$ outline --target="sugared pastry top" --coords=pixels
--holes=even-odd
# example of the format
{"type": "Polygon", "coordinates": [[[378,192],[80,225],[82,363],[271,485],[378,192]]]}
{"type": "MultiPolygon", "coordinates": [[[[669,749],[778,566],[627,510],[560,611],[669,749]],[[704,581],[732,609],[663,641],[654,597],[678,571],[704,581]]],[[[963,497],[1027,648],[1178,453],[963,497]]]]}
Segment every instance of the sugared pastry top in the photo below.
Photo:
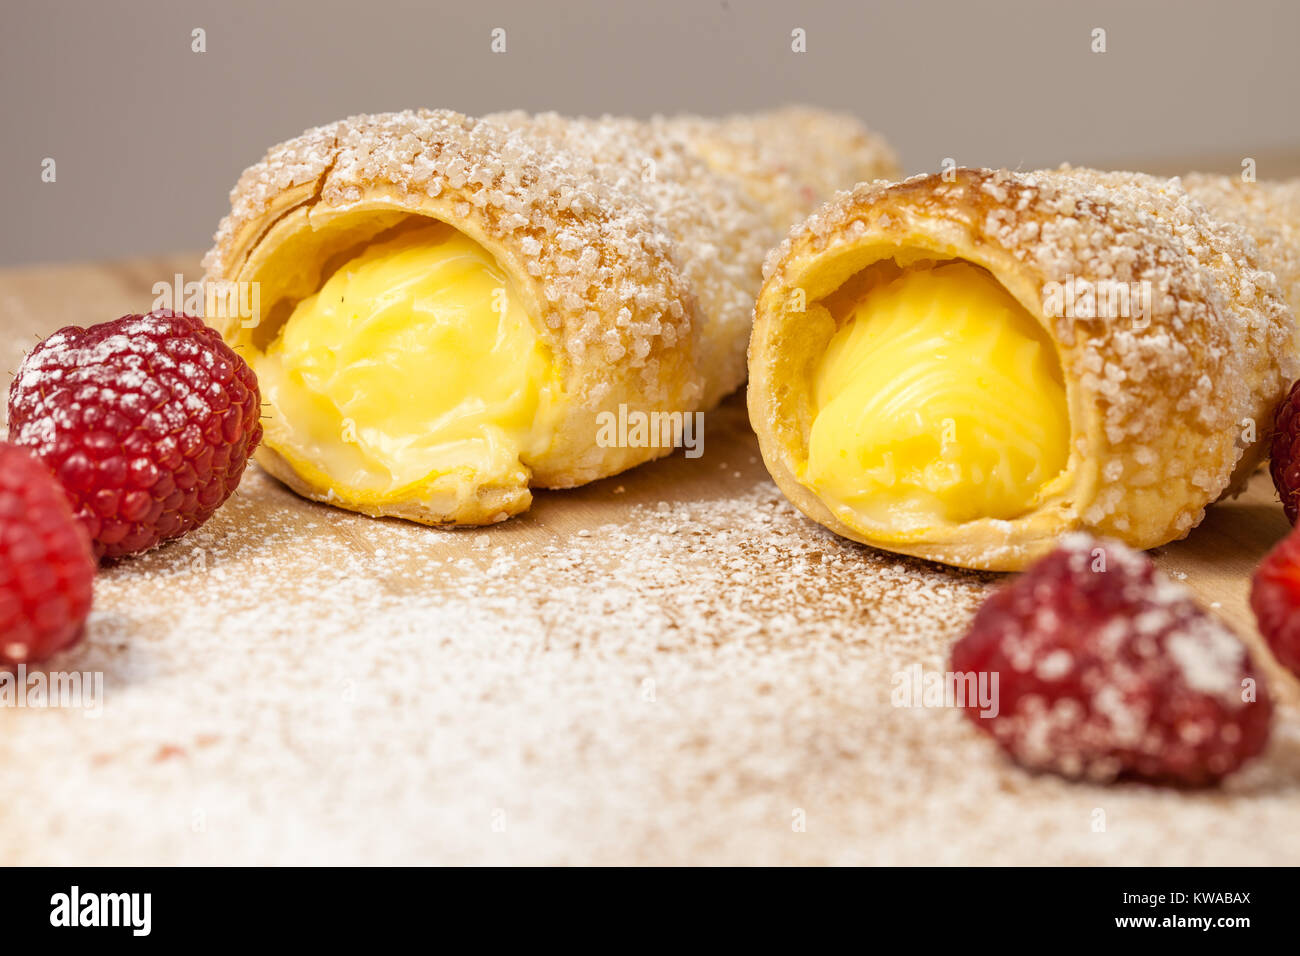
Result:
{"type": "Polygon", "coordinates": [[[1181,179],[1190,195],[1203,204],[1213,217],[1242,226],[1257,244],[1261,260],[1277,277],[1282,290],[1293,310],[1300,315],[1300,179],[1284,181],[1244,181],[1238,176],[1191,174],[1181,179]]]}
{"type": "Polygon", "coordinates": [[[783,229],[824,197],[832,173],[818,167],[816,150],[771,130],[787,124],[806,134],[861,149],[838,160],[839,186],[895,173],[892,155],[854,119],[795,109],[771,117],[700,120],[575,120],[512,113],[478,120],[445,110],[361,116],[318,128],[275,148],[241,177],[205,265],[209,287],[253,282],[260,291],[257,317],[218,311],[207,318],[264,376],[267,406],[261,464],[303,495],[369,514],[403,516],[428,523],[483,524],[527,509],[533,487],[572,487],[669,453],[672,444],[619,445],[598,441],[604,415],[681,415],[709,408],[743,381],[752,302],[761,281],[761,258],[783,229]],[[763,169],[795,191],[770,208],[763,169]]]}
{"type": "Polygon", "coordinates": [[[972,568],[1014,571],[1044,552],[1063,531],[1083,528],[1148,548],[1184,535],[1200,520],[1207,505],[1238,486],[1261,459],[1272,409],[1297,373],[1296,320],[1247,232],[1211,215],[1174,180],[1064,168],[1030,173],[964,169],[894,184],[862,185],[826,204],[769,256],[750,352],[749,410],[766,464],[783,491],[802,511],[838,533],[889,550],[972,568]]]}

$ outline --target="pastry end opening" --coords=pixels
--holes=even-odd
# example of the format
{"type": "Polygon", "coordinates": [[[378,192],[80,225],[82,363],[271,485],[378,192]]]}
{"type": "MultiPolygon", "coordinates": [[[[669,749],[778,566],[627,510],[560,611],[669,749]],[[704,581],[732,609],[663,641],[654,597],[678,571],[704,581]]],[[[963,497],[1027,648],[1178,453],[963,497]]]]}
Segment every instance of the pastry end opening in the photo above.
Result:
{"type": "Polygon", "coordinates": [[[267,406],[265,444],[282,457],[314,490],[344,504],[373,507],[395,498],[471,499],[481,487],[527,487],[530,459],[550,446],[561,388],[553,361],[509,275],[488,250],[447,223],[420,216],[394,217],[386,214],[339,220],[283,244],[259,269],[277,293],[245,353],[258,376],[267,406]]]}
{"type": "Polygon", "coordinates": [[[1068,465],[1071,430],[1065,387],[1057,349],[1041,325],[989,271],[964,259],[910,256],[883,259],[857,272],[819,303],[834,321],[835,329],[820,358],[812,364],[809,391],[811,419],[806,465],[800,478],[840,520],[874,540],[913,540],[943,528],[983,519],[1012,520],[1028,515],[1044,501],[1068,465]]]}

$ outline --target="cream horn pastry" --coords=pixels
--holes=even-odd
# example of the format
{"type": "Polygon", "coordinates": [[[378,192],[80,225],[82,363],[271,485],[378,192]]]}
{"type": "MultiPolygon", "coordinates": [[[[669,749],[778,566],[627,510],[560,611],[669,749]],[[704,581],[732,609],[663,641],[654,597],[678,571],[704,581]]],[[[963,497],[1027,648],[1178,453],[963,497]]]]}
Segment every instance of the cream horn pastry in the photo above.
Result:
{"type": "MultiPolygon", "coordinates": [[[[696,148],[696,132],[714,128],[708,121],[569,120],[510,113],[479,120],[443,110],[363,116],[320,127],[277,147],[241,177],[205,264],[209,292],[256,284],[259,315],[209,309],[208,319],[256,370],[266,404],[260,464],[302,495],[373,515],[399,516],[431,524],[485,524],[527,509],[533,487],[565,488],[602,478],[672,451],[671,439],[624,447],[599,440],[603,418],[639,413],[665,423],[711,406],[743,382],[752,303],[761,282],[761,255],[806,208],[777,214],[749,177],[765,163],[820,190],[826,174],[781,138],[766,159],[760,138],[724,157],[696,148]]],[[[796,110],[800,123],[823,125],[826,138],[869,144],[858,158],[843,160],[844,181],[894,174],[892,156],[853,119],[796,110]]]]}
{"type": "Polygon", "coordinates": [[[894,184],[865,184],[838,196],[791,233],[766,263],[749,356],[749,411],[766,465],[784,494],[808,516],[837,533],[883,549],[969,568],[1003,571],[1022,569],[1068,530],[1085,529],[1146,549],[1183,536],[1202,519],[1207,505],[1239,486],[1264,454],[1273,409],[1297,374],[1296,319],[1260,246],[1244,229],[1209,212],[1178,180],[1067,168],[1036,173],[962,169],[894,184]]]}

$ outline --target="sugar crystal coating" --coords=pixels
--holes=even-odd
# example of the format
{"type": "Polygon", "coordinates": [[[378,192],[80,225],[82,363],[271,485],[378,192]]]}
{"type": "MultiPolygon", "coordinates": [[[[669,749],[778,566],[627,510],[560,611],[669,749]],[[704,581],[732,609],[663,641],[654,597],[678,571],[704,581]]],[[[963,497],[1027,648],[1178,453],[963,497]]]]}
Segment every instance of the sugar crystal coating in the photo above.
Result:
{"type": "Polygon", "coordinates": [[[1191,196],[1203,204],[1213,217],[1243,226],[1258,247],[1260,259],[1275,275],[1293,311],[1300,313],[1300,180],[1246,182],[1237,177],[1206,174],[1191,174],[1182,178],[1183,185],[1191,196]]]}
{"type": "MultiPolygon", "coordinates": [[[[799,137],[818,131],[850,152],[829,167],[845,180],[893,172],[892,155],[852,118],[806,110],[725,121],[580,119],[510,113],[475,119],[445,109],[352,117],[279,145],[241,177],[205,265],[208,280],[246,280],[283,288],[291,276],[329,269],[332,260],[316,230],[350,215],[425,216],[449,222],[493,254],[525,298],[528,312],[561,382],[564,396],[549,445],[507,482],[472,482],[443,493],[412,491],[407,498],[343,505],[433,523],[480,523],[527,508],[529,487],[573,487],[670,453],[669,443],[603,446],[596,441],[598,416],[628,411],[682,413],[711,407],[743,381],[753,298],[761,282],[760,257],[782,228],[820,199],[828,172],[815,151],[799,147],[799,137]],[[753,124],[766,125],[770,135],[746,139],[737,132],[753,124]],[[774,195],[764,175],[793,189],[796,196],[774,195]],[[783,122],[799,129],[799,136],[775,134],[783,122]]],[[[264,466],[305,495],[325,496],[269,448],[260,455],[264,466]]],[[[210,319],[232,345],[261,347],[251,332],[225,317],[210,319]]],[[[263,312],[278,317],[313,289],[280,290],[263,312]]],[[[256,334],[263,339],[277,333],[274,321],[256,334]]]]}
{"type": "MultiPolygon", "coordinates": [[[[994,260],[1022,288],[1041,290],[1075,280],[1106,281],[1150,293],[1149,314],[1090,312],[1047,314],[1045,300],[1024,302],[1044,323],[1057,345],[1071,401],[1072,424],[1085,493],[1074,492],[1060,528],[1084,526],[1146,548],[1183,536],[1202,519],[1206,505],[1239,489],[1264,454],[1274,405],[1297,375],[1296,323],[1271,264],[1246,229],[1213,215],[1175,179],[1064,167],[1033,172],[957,169],[954,176],[918,176],[898,184],[863,184],[825,204],[767,257],[761,312],[767,302],[775,321],[792,323],[776,311],[797,274],[816,259],[861,242],[923,243],[928,234],[994,260]]],[[[1007,567],[1023,562],[1023,542],[1009,525],[1003,541],[988,540],[980,567],[1007,567]]],[[[776,400],[758,425],[759,431],[795,428],[776,400]]]]}
{"type": "Polygon", "coordinates": [[[293,190],[305,192],[302,200],[343,207],[375,191],[395,190],[401,197],[463,195],[454,212],[475,219],[519,256],[524,272],[541,283],[546,312],[538,320],[563,340],[564,352],[641,371],[648,390],[657,390],[658,353],[701,334],[708,345],[698,359],[698,379],[709,406],[744,380],[743,355],[761,258],[783,229],[836,188],[896,173],[890,149],[850,117],[810,110],[792,109],[715,121],[681,116],[642,122],[611,117],[572,120],[553,114],[502,113],[476,120],[444,109],[357,116],[317,128],[271,149],[263,161],[245,171],[231,194],[232,211],[223,221],[203,265],[211,279],[237,274],[250,236],[293,190]]]}

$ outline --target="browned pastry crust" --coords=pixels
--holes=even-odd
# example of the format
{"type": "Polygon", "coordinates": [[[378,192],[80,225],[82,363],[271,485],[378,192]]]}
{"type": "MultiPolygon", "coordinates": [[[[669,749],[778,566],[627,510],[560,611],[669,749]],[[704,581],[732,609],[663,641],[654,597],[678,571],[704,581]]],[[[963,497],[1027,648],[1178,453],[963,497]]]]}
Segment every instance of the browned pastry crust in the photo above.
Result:
{"type": "Polygon", "coordinates": [[[598,415],[618,410],[685,412],[709,407],[742,382],[752,300],[760,282],[760,257],[797,213],[768,209],[752,190],[764,167],[784,182],[807,182],[794,209],[814,199],[830,174],[816,169],[817,154],[791,152],[791,133],[777,136],[784,123],[835,142],[865,146],[861,157],[842,158],[836,169],[846,176],[893,174],[892,156],[853,119],[798,109],[762,119],[631,121],[614,119],[569,121],[553,115],[504,114],[483,120],[443,110],[362,116],[321,127],[277,147],[241,177],[205,265],[208,279],[260,282],[263,319],[258,328],[245,328],[240,316],[209,316],[209,320],[235,347],[266,348],[297,302],[317,291],[333,267],[376,237],[416,216],[445,221],[487,249],[515,283],[563,382],[564,412],[549,448],[506,481],[452,481],[375,500],[343,500],[277,453],[277,411],[270,410],[260,462],[302,494],[372,514],[396,515],[430,523],[480,524],[527,509],[531,486],[570,487],[618,472],[671,451],[664,447],[598,447],[598,415]],[[714,131],[732,147],[722,158],[696,151],[695,136],[714,131]],[[770,151],[762,136],[737,138],[751,124],[775,139],[770,151]],[[736,175],[726,173],[727,160],[738,164],[736,175]]]}
{"type": "Polygon", "coordinates": [[[629,191],[652,212],[671,241],[672,260],[696,298],[700,317],[700,364],[706,371],[702,406],[708,409],[745,382],[746,350],[764,257],[789,228],[837,191],[860,182],[898,178],[898,164],[888,145],[849,116],[801,107],[792,107],[765,113],[713,119],[685,116],[639,121],[620,117],[570,118],[555,113],[531,114],[519,111],[487,115],[485,120],[524,130],[573,158],[574,170],[610,188],[629,191]]]}
{"type": "Polygon", "coordinates": [[[770,223],[783,234],[836,192],[860,183],[897,179],[901,173],[896,155],[885,141],[851,117],[831,111],[794,106],[769,111],[710,120],[689,116],[653,120],[653,124],[672,136],[688,142],[717,172],[735,179],[768,213],[770,223]]]}
{"type": "Polygon", "coordinates": [[[1065,531],[1083,527],[1145,549],[1183,536],[1203,518],[1205,508],[1254,468],[1266,447],[1271,411],[1296,375],[1295,320],[1256,245],[1242,228],[1212,216],[1174,180],[1067,168],[1037,172],[959,169],[951,183],[934,174],[895,184],[862,185],[827,204],[792,234],[768,259],[750,351],[749,411],[769,470],[786,495],[806,514],[840,534],[892,550],[971,568],[1015,571],[1043,552],[1065,531]],[[937,259],[963,259],[985,268],[1039,321],[1056,346],[1065,379],[1072,447],[1061,491],[1015,521],[985,519],[934,528],[915,540],[901,541],[845,523],[802,481],[812,417],[808,386],[810,369],[834,330],[818,326],[814,305],[872,263],[918,249],[937,259]],[[1153,292],[1149,320],[1143,325],[1128,317],[1046,315],[1044,288],[1072,277],[1148,283],[1153,292]]]}
{"type": "Polygon", "coordinates": [[[1261,260],[1277,277],[1281,288],[1293,310],[1300,315],[1300,180],[1244,182],[1238,177],[1196,173],[1183,177],[1182,182],[1188,192],[1205,206],[1212,216],[1244,227],[1258,245],[1261,260]]]}

